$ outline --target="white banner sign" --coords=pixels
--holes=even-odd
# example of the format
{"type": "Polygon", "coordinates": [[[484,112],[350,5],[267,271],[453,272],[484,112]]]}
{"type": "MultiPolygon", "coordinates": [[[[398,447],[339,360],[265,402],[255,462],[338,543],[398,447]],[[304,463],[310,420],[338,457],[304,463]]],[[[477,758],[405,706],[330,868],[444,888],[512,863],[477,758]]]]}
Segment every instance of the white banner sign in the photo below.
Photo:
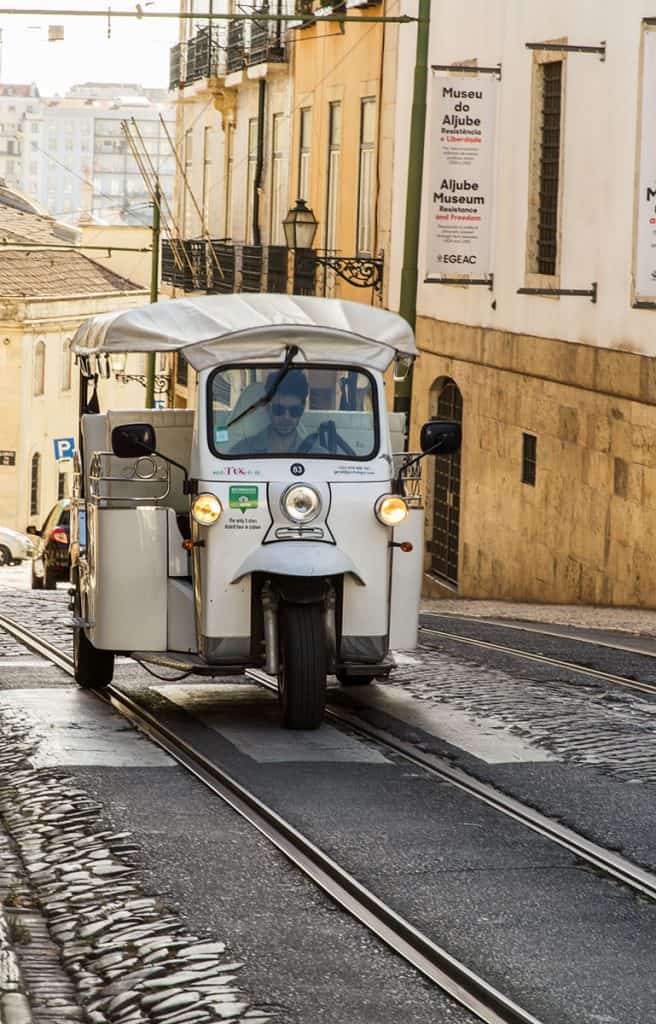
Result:
{"type": "Polygon", "coordinates": [[[427,275],[434,278],[466,275],[483,279],[491,274],[491,226],[492,218],[497,80],[470,77],[436,77],[433,82],[430,189],[428,207],[430,216],[427,275]]]}
{"type": "Polygon", "coordinates": [[[646,31],[644,39],[642,93],[642,110],[640,132],[640,158],[637,211],[635,270],[635,298],[639,301],[656,301],[656,31],[646,31]]]}

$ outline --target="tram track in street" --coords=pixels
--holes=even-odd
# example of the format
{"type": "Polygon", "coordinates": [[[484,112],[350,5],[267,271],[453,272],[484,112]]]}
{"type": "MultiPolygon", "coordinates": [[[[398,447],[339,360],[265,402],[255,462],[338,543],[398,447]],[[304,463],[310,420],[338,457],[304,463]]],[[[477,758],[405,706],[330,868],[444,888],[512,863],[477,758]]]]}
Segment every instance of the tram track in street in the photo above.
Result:
{"type": "MultiPolygon", "coordinates": [[[[420,636],[436,638],[533,662],[563,671],[574,672],[599,682],[609,684],[651,696],[656,696],[656,683],[637,680],[572,662],[525,650],[441,629],[420,625],[420,636]]],[[[625,646],[616,647],[605,642],[597,642],[587,638],[577,638],[567,635],[547,631],[526,629],[526,632],[553,637],[576,643],[584,643],[625,652],[642,657],[656,658],[656,653],[625,646]]],[[[523,629],[514,625],[509,627],[499,622],[489,623],[501,629],[506,628],[523,629]]],[[[480,622],[477,618],[471,622],[480,622]]]]}
{"type": "MultiPolygon", "coordinates": [[[[112,705],[140,731],[146,734],[269,840],[314,883],[426,977],[481,1020],[494,1024],[536,1024],[538,1020],[473,972],[390,908],[333,860],[220,767],[157,720],[157,716],[143,708],[114,684],[101,691],[89,691],[112,705]]],[[[650,899],[656,899],[656,876],[616,854],[592,842],[567,827],[437,757],[421,750],[360,719],[357,714],[331,704],[326,715],[330,722],[399,755],[413,765],[446,782],[571,852],[581,862],[650,899]]],[[[22,643],[72,676],[72,659],[18,623],[0,615],[0,626],[22,643]]],[[[262,671],[248,670],[247,677],[273,691],[276,683],[262,671]]]]}
{"type": "MultiPolygon", "coordinates": [[[[447,952],[387,905],[302,834],[221,768],[165,726],[115,685],[111,684],[102,690],[88,690],[98,698],[110,704],[135,727],[162,748],[279,849],[288,859],[334,901],[444,992],[485,1024],[540,1024],[539,1020],[447,952]]],[[[71,677],[74,671],[72,659],[6,616],[0,615],[0,626],[34,652],[55,664],[71,677]]]]}

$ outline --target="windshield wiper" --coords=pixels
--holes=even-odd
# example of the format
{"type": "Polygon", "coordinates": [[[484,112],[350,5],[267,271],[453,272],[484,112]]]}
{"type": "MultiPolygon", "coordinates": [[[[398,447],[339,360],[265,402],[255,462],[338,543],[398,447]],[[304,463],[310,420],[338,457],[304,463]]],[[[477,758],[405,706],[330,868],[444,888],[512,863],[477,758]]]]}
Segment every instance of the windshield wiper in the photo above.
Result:
{"type": "Polygon", "coordinates": [[[292,345],[286,347],[286,351],[285,360],[282,366],[269,386],[265,390],[264,394],[226,424],[225,430],[229,428],[254,410],[270,403],[284,379],[287,375],[291,368],[293,360],[299,352],[298,346],[292,345]]]}

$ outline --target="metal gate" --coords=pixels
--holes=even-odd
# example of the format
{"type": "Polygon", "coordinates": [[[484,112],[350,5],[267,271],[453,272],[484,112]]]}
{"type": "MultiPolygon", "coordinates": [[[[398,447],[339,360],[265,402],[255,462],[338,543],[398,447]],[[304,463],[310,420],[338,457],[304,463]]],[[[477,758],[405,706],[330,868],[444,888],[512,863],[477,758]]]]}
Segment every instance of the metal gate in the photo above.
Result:
{"type": "MultiPolygon", "coordinates": [[[[433,520],[432,535],[428,545],[431,561],[430,565],[432,573],[453,584],[457,584],[458,575],[459,521],[460,495],[460,468],[461,464],[460,451],[448,457],[435,457],[434,462],[433,520]]],[[[447,381],[439,394],[436,419],[455,421],[462,424],[462,396],[454,381],[447,381]]]]}

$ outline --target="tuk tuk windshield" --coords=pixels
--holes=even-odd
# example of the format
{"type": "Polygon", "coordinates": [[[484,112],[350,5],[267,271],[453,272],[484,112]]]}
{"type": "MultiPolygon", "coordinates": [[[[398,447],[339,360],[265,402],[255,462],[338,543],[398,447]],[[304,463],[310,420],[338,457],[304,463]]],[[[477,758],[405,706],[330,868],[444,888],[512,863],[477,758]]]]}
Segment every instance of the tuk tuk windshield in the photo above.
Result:
{"type": "Polygon", "coordinates": [[[209,379],[209,440],[212,451],[221,458],[279,456],[303,453],[315,457],[350,459],[370,459],[378,452],[377,408],[373,380],[366,371],[349,367],[316,367],[304,363],[302,369],[292,365],[283,371],[281,364],[221,367],[209,379]]]}

